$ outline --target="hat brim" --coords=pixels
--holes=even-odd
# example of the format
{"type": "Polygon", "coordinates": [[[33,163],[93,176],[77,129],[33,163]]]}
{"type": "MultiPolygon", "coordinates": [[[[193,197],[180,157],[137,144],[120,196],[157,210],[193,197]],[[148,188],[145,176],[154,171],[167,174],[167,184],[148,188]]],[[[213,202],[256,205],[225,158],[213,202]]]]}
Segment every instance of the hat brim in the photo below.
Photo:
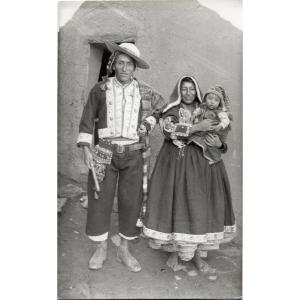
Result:
{"type": "Polygon", "coordinates": [[[133,59],[136,63],[137,67],[141,68],[142,69],[149,69],[150,67],[145,61],[138,57],[133,54],[125,49],[121,47],[117,44],[110,42],[105,42],[105,43],[107,47],[111,52],[118,51],[127,55],[133,59]]]}

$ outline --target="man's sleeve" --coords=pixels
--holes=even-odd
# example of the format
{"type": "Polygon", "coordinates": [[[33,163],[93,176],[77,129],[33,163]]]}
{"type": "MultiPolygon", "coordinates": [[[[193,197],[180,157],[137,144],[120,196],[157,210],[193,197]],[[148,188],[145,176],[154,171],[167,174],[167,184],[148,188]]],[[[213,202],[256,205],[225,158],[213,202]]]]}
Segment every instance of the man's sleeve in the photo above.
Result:
{"type": "Polygon", "coordinates": [[[97,109],[99,101],[97,91],[95,87],[90,91],[89,95],[88,100],[84,108],[81,119],[79,127],[79,133],[77,141],[77,146],[81,146],[85,145],[89,146],[92,144],[94,127],[94,123],[98,109],[97,109]]]}

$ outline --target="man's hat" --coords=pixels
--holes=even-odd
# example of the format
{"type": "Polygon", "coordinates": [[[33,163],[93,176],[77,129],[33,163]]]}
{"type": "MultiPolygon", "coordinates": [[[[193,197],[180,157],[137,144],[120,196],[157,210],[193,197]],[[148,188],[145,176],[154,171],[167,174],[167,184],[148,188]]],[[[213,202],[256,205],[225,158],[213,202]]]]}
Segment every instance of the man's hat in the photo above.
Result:
{"type": "Polygon", "coordinates": [[[136,63],[137,67],[141,68],[142,69],[148,69],[150,68],[148,64],[143,60],[140,57],[140,52],[136,46],[134,44],[130,43],[122,43],[119,45],[115,43],[111,42],[105,42],[106,45],[108,49],[112,52],[118,51],[127,55],[133,59],[136,63]]]}

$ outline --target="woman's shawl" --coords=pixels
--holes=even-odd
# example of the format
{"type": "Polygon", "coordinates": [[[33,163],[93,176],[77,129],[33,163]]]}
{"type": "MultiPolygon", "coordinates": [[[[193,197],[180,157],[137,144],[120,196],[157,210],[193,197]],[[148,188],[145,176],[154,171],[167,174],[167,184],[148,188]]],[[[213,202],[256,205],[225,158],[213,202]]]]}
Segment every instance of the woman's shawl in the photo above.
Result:
{"type": "Polygon", "coordinates": [[[182,99],[181,100],[180,87],[182,80],[183,79],[187,77],[191,79],[194,83],[196,88],[196,93],[197,95],[196,100],[198,103],[199,105],[202,101],[202,93],[199,85],[197,81],[193,76],[189,76],[185,75],[180,78],[175,86],[173,91],[169,99],[169,104],[164,108],[163,113],[167,112],[170,109],[180,104],[182,99]]]}

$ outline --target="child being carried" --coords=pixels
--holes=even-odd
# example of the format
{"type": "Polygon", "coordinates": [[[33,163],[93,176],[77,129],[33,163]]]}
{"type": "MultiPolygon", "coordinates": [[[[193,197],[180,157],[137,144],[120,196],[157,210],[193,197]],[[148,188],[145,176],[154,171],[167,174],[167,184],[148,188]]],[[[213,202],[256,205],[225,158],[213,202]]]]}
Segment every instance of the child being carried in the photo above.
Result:
{"type": "Polygon", "coordinates": [[[193,135],[190,139],[190,141],[195,143],[201,147],[202,147],[204,157],[209,160],[209,163],[212,164],[217,162],[221,160],[221,152],[218,148],[207,145],[206,141],[208,134],[218,135],[222,143],[226,143],[227,136],[230,129],[230,119],[227,112],[229,109],[229,101],[227,96],[224,90],[221,86],[217,86],[214,88],[210,88],[205,94],[199,108],[196,109],[193,114],[193,124],[200,122],[205,119],[208,119],[218,121],[218,124],[214,126],[213,131],[202,132],[198,132],[193,135]]]}

